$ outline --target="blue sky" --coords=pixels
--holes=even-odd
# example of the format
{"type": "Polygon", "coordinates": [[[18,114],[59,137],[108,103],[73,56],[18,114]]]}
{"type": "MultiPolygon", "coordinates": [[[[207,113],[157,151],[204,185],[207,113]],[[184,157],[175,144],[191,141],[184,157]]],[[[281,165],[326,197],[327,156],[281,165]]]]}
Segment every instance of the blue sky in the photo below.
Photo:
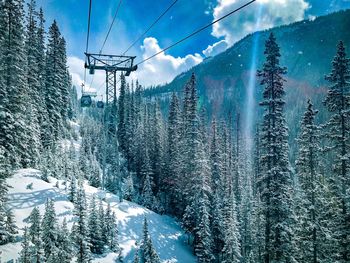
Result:
{"type": "MultiPolygon", "coordinates": [[[[214,55],[224,50],[245,35],[256,29],[255,25],[258,5],[262,5],[264,17],[260,18],[262,29],[303,19],[321,15],[343,9],[350,8],[350,0],[258,0],[258,1],[233,17],[227,19],[172,49],[165,54],[145,63],[132,78],[139,78],[144,85],[158,84],[171,81],[174,76],[200,62],[207,56],[214,55]]],[[[137,56],[136,62],[181,38],[201,26],[208,23],[234,9],[248,0],[178,0],[174,7],[161,19],[151,31],[130,50],[129,54],[137,56]]],[[[83,72],[82,67],[84,55],[87,27],[88,0],[38,0],[38,5],[43,7],[48,25],[56,18],[61,30],[67,41],[68,61],[75,84],[81,82],[83,72]]],[[[123,0],[115,23],[104,49],[105,53],[122,53],[163,11],[174,0],[123,0]]],[[[95,52],[99,51],[120,0],[93,0],[89,52],[95,52]]],[[[93,88],[98,88],[105,78],[102,72],[94,76],[93,88]]]]}

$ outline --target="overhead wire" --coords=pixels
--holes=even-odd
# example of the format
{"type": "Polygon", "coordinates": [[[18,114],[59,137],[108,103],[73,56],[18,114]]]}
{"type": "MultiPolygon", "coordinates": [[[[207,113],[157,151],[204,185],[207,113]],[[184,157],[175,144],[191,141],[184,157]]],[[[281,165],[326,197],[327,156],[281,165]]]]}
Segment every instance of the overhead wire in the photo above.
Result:
{"type": "MultiPolygon", "coordinates": [[[[105,38],[103,42],[102,46],[99,52],[99,54],[101,54],[106,43],[110,33],[112,29],[115,22],[117,16],[119,12],[121,4],[122,4],[122,0],[119,0],[119,2],[116,10],[113,17],[112,22],[113,23],[111,23],[105,38]]],[[[93,75],[90,83],[90,87],[92,87],[92,83],[93,85],[95,75],[93,75]]]]}
{"type": "MultiPolygon", "coordinates": [[[[91,17],[92,1],[92,0],[89,1],[88,18],[88,26],[86,42],[86,53],[88,52],[89,42],[90,31],[91,17]]],[[[85,67],[84,74],[84,82],[82,86],[82,92],[84,92],[84,89],[86,81],[86,70],[87,70],[85,67]]]]}
{"type": "Polygon", "coordinates": [[[123,0],[119,0],[119,2],[115,13],[111,24],[108,31],[103,43],[101,48],[100,50],[100,54],[101,54],[104,47],[106,43],[110,33],[115,21],[121,5],[122,1],[123,0]]]}
{"type": "Polygon", "coordinates": [[[176,0],[172,2],[157,18],[140,36],[123,52],[123,55],[125,55],[133,46],[149,32],[155,24],[157,24],[162,17],[179,1],[177,0],[176,0]]]}
{"type": "Polygon", "coordinates": [[[257,1],[258,0],[251,0],[245,4],[235,9],[223,16],[200,28],[191,33],[185,37],[179,40],[167,47],[152,55],[151,56],[144,59],[136,64],[137,66],[149,60],[170,49],[184,41],[188,39],[218,22],[235,13],[239,11],[257,1]]]}

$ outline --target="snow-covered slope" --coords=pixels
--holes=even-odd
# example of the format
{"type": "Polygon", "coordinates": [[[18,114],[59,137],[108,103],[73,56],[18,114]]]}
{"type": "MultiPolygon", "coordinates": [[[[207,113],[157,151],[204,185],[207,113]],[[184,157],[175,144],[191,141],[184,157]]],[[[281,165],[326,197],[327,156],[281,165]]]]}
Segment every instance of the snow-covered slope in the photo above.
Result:
{"type": "MultiPolygon", "coordinates": [[[[191,250],[186,244],[186,237],[177,223],[171,217],[159,215],[134,203],[125,201],[119,202],[116,196],[85,184],[84,186],[88,200],[94,193],[105,200],[105,205],[109,202],[118,219],[119,233],[119,241],[123,251],[124,262],[131,262],[135,251],[135,241],[141,240],[143,219],[146,215],[149,223],[149,229],[153,242],[158,253],[163,262],[172,262],[187,263],[196,262],[195,257],[192,255],[191,250]]],[[[11,187],[9,193],[9,206],[13,211],[21,234],[23,233],[23,229],[27,224],[28,217],[34,207],[37,206],[43,216],[46,199],[51,198],[55,203],[56,213],[61,224],[65,217],[70,228],[73,222],[73,204],[67,200],[66,193],[61,181],[58,182],[59,188],[55,187],[57,180],[50,177],[50,184],[40,179],[40,171],[32,169],[21,169],[12,178],[8,179],[8,183],[11,187]],[[27,185],[32,184],[32,189],[27,189],[27,185]]],[[[18,257],[18,254],[21,249],[21,242],[9,244],[0,247],[2,261],[5,262],[18,257]]],[[[114,262],[115,254],[111,253],[94,259],[94,262],[114,262]]]]}

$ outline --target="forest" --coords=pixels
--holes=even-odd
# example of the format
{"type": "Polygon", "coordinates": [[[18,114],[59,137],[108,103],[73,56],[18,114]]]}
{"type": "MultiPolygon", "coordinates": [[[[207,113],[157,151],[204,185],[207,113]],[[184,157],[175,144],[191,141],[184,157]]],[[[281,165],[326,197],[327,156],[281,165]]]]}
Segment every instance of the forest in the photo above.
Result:
{"type": "MultiPolygon", "coordinates": [[[[73,85],[67,62],[66,42],[55,20],[46,32],[44,11],[37,7],[36,0],[30,0],[26,7],[23,0],[0,0],[0,252],[4,245],[20,242],[21,248],[17,260],[22,263],[91,262],[99,255],[113,253],[117,255],[113,262],[124,262],[118,236],[120,227],[116,213],[97,194],[87,199],[84,184],[103,190],[118,197],[120,202],[124,200],[138,204],[161,215],[166,215],[175,219],[184,231],[185,240],[198,262],[211,263],[262,262],[266,263],[285,262],[350,262],[350,66],[349,49],[340,39],[335,49],[326,77],[327,91],[319,109],[314,106],[315,102],[306,97],[302,98],[306,106],[295,124],[298,128],[297,139],[291,143],[289,139],[289,129],[286,114],[286,94],[285,85],[289,70],[280,62],[284,56],[279,46],[279,40],[272,32],[264,41],[264,61],[256,73],[260,95],[259,108],[263,113],[254,125],[255,138],[246,138],[240,121],[240,113],[232,109],[232,114],[216,116],[199,103],[197,76],[193,72],[180,91],[173,92],[165,108],[161,96],[150,95],[140,81],[130,81],[121,73],[118,99],[104,108],[81,108],[77,88],[73,85]],[[56,188],[63,188],[69,201],[74,205],[72,226],[68,227],[66,220],[59,221],[54,199],[46,198],[44,213],[35,206],[25,222],[27,226],[22,229],[18,227],[10,204],[8,179],[19,169],[30,168],[41,170],[40,179],[49,183],[54,178],[63,181],[56,188]],[[320,110],[328,112],[326,121],[319,122],[318,114],[320,110]],[[106,112],[115,112],[114,118],[106,120],[106,112]],[[291,158],[290,147],[296,148],[295,158],[291,158]],[[78,150],[75,145],[77,141],[81,144],[78,150]],[[74,123],[79,124],[79,129],[74,128],[74,123]]],[[[153,263],[162,262],[154,242],[158,237],[149,233],[149,223],[145,215],[142,224],[142,237],[137,244],[132,263],[153,263]]]]}

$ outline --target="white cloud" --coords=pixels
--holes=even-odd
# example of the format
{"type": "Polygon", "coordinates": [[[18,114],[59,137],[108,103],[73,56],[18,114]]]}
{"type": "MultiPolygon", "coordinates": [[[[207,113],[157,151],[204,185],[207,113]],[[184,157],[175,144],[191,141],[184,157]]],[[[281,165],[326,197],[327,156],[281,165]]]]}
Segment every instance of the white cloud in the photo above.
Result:
{"type": "MultiPolygon", "coordinates": [[[[137,71],[131,75],[133,79],[139,79],[141,84],[145,86],[155,85],[162,84],[169,82],[177,75],[187,70],[203,61],[203,57],[197,53],[193,55],[191,54],[187,55],[184,57],[175,57],[162,53],[140,65],[137,71]]],[[[141,47],[143,53],[141,58],[145,59],[162,50],[156,38],[150,37],[145,38],[141,47]]]]}
{"type": "MultiPolygon", "coordinates": [[[[256,31],[270,28],[304,19],[306,10],[311,7],[306,0],[256,0],[258,1],[246,7],[237,13],[226,18],[213,25],[212,31],[212,35],[218,38],[224,38],[224,39],[207,48],[203,53],[205,54],[213,50],[215,46],[219,46],[224,47],[223,42],[226,42],[227,46],[230,46],[245,36],[256,31]]],[[[218,0],[217,6],[214,8],[213,15],[214,21],[247,2],[246,0],[218,0]]]]}
{"type": "Polygon", "coordinates": [[[222,40],[217,42],[212,45],[209,45],[204,51],[203,49],[203,54],[207,57],[214,56],[224,51],[228,48],[228,43],[224,40],[222,40]]]}

